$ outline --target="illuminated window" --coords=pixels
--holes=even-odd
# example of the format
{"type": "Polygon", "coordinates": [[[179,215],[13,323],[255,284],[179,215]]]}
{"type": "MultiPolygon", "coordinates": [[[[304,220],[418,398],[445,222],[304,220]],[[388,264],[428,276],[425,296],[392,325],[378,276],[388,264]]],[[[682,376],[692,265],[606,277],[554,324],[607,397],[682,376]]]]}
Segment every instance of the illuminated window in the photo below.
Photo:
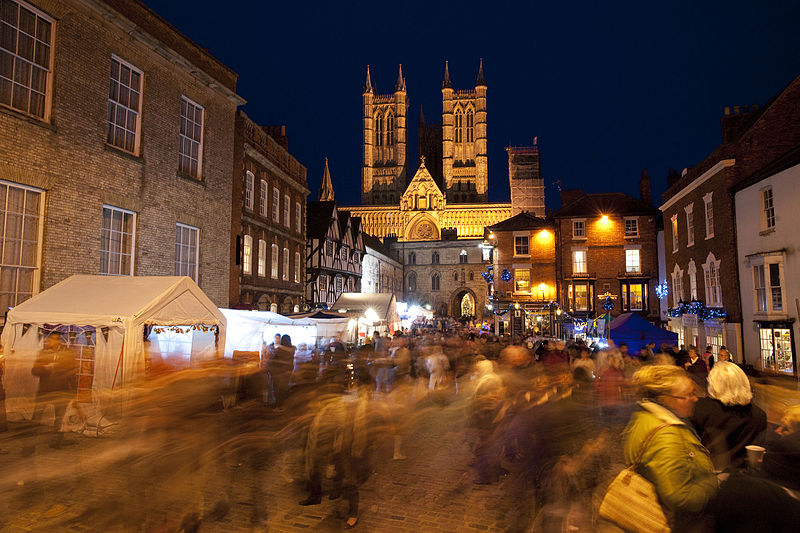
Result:
{"type": "Polygon", "coordinates": [[[294,280],[295,284],[300,282],[301,267],[301,256],[300,252],[295,252],[295,257],[294,280]]]}
{"type": "Polygon", "coordinates": [[[252,270],[252,236],[248,235],[244,235],[243,240],[242,258],[243,274],[251,274],[252,270]]]}
{"type": "Polygon", "coordinates": [[[574,294],[574,309],[577,311],[586,311],[590,308],[588,307],[589,300],[588,295],[589,293],[587,284],[575,284],[573,288],[574,294]]]}
{"type": "Polygon", "coordinates": [[[320,291],[323,291],[327,289],[327,276],[323,274],[320,274],[318,280],[318,287],[320,291]]]}
{"type": "Polygon", "coordinates": [[[2,262],[0,262],[0,316],[4,316],[9,308],[19,304],[31,297],[37,288],[40,274],[39,249],[40,244],[39,233],[43,212],[42,190],[35,189],[0,181],[0,250],[2,250],[2,262]]]}
{"type": "Polygon", "coordinates": [[[337,275],[335,278],[335,291],[338,297],[342,292],[343,286],[343,279],[341,275],[337,275]]]}
{"type": "Polygon", "coordinates": [[[245,176],[244,193],[245,208],[249,210],[253,210],[254,197],[254,175],[249,171],[247,171],[245,176]]]}
{"type": "Polygon", "coordinates": [[[586,239],[586,233],[585,220],[573,220],[573,238],[578,239],[586,239]]]}
{"type": "Polygon", "coordinates": [[[672,235],[672,249],[673,253],[677,252],[679,247],[678,238],[678,226],[677,213],[671,217],[672,235]]]}
{"type": "Polygon", "coordinates": [[[587,250],[573,250],[573,274],[587,274],[587,250]]]}
{"type": "Polygon", "coordinates": [[[280,194],[278,187],[273,187],[272,210],[272,221],[276,224],[280,222],[280,210],[279,212],[280,194]]]}
{"type": "Polygon", "coordinates": [[[140,122],[142,74],[139,70],[113,55],[111,61],[110,91],[108,100],[107,133],[106,139],[109,144],[131,153],[138,155],[140,122]]]}
{"type": "Polygon", "coordinates": [[[520,292],[529,292],[530,286],[530,273],[529,269],[515,269],[514,273],[515,285],[515,291],[520,292]]]}
{"type": "Polygon", "coordinates": [[[637,273],[641,272],[640,253],[640,249],[625,249],[626,259],[626,272],[631,273],[637,273]]]}
{"type": "Polygon", "coordinates": [[[625,237],[638,237],[639,233],[638,222],[638,218],[634,217],[625,217],[625,237]]]}
{"type": "Polygon", "coordinates": [[[462,263],[467,263],[468,261],[468,256],[466,250],[461,249],[459,256],[459,262],[462,263]]]}
{"type": "Polygon", "coordinates": [[[515,236],[515,255],[529,255],[529,236],[515,236]]]}
{"type": "Polygon", "coordinates": [[[271,246],[271,279],[278,279],[279,261],[279,249],[278,245],[273,243],[271,246]]]}
{"type": "Polygon", "coordinates": [[[101,261],[100,274],[133,276],[134,258],[136,213],[119,208],[110,206],[103,206],[102,217],[101,252],[101,261]]]}
{"type": "Polygon", "coordinates": [[[183,174],[195,178],[200,178],[202,169],[203,137],[203,130],[204,108],[185,97],[181,97],[181,112],[179,142],[179,163],[178,170],[183,174]]]}
{"type": "Polygon", "coordinates": [[[260,239],[258,242],[258,253],[257,272],[258,276],[265,277],[266,275],[266,258],[267,250],[266,241],[260,239]]]}
{"type": "Polygon", "coordinates": [[[291,221],[290,212],[290,196],[287,194],[284,195],[283,218],[283,223],[288,229],[290,226],[290,219],[291,221]]]}
{"type": "Polygon", "coordinates": [[[268,189],[266,180],[261,179],[260,182],[259,212],[262,216],[267,217],[268,189]]]}
{"type": "Polygon", "coordinates": [[[289,281],[289,252],[288,248],[283,248],[282,277],[283,281],[289,281]]]}
{"type": "Polygon", "coordinates": [[[720,280],[719,270],[721,261],[717,260],[713,253],[709,253],[706,263],[703,266],[705,278],[706,305],[709,307],[722,307],[722,300],[720,280]]]}
{"type": "Polygon", "coordinates": [[[296,202],[295,223],[295,230],[298,232],[302,232],[302,210],[300,202],[296,202]]]}
{"type": "Polygon", "coordinates": [[[687,246],[694,246],[694,235],[693,212],[693,204],[690,204],[684,208],[686,213],[687,229],[687,246]]]}
{"type": "Polygon", "coordinates": [[[175,256],[174,271],[176,276],[187,276],[198,282],[198,257],[199,229],[195,227],[182,224],[176,224],[175,256]]]}
{"type": "Polygon", "coordinates": [[[646,284],[638,283],[632,283],[630,284],[623,284],[621,288],[622,298],[622,308],[626,311],[639,311],[646,310],[647,286],[646,284]]]}
{"type": "Polygon", "coordinates": [[[693,259],[691,259],[687,271],[689,279],[689,287],[690,291],[689,298],[693,300],[693,299],[697,299],[697,290],[696,269],[696,265],[693,259]]]}
{"type": "Polygon", "coordinates": [[[706,239],[714,237],[714,225],[713,206],[712,193],[710,192],[703,197],[704,203],[705,222],[706,230],[706,239]]]}
{"type": "Polygon", "coordinates": [[[4,0],[0,5],[0,95],[0,103],[20,111],[43,119],[47,119],[47,94],[50,71],[52,39],[52,20],[41,12],[26,4],[9,0],[4,0]]]}

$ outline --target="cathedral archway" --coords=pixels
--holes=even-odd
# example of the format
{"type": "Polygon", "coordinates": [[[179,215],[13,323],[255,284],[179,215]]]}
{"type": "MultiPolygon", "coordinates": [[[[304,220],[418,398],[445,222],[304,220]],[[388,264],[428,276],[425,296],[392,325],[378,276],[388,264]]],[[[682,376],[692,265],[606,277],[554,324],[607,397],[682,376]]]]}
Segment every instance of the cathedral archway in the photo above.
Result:
{"type": "Polygon", "coordinates": [[[451,295],[450,302],[450,316],[457,318],[468,317],[466,318],[479,317],[481,314],[478,305],[478,300],[474,292],[470,289],[465,287],[457,290],[451,295]]]}

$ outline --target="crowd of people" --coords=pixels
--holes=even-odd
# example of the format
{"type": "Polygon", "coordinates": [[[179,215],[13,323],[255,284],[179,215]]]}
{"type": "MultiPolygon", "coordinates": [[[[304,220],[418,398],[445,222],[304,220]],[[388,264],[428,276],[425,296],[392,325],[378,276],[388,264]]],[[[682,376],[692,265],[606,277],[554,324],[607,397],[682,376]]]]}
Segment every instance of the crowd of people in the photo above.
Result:
{"type": "MultiPolygon", "coordinates": [[[[800,515],[800,406],[790,407],[777,427],[769,426],[765,412],[754,403],[750,380],[724,348],[718,351],[649,344],[634,355],[625,345],[601,347],[583,342],[501,337],[455,327],[398,332],[391,336],[375,333],[360,346],[347,346],[334,337],[315,345],[294,346],[289,335],[278,335],[261,350],[256,366],[223,361],[188,375],[163,377],[143,389],[141,404],[128,428],[137,430],[141,444],[137,452],[126,452],[126,464],[141,465],[153,450],[162,457],[160,475],[169,470],[169,458],[183,452],[170,437],[197,435],[192,449],[235,450],[235,458],[227,463],[200,451],[195,459],[191,486],[204,487],[212,476],[231,475],[229,493],[236,491],[236,478],[226,469],[230,462],[260,466],[277,460],[286,482],[295,482],[299,471],[308,494],[298,505],[319,505],[325,496],[347,501],[345,528],[359,526],[359,489],[382,460],[404,461],[413,445],[408,438],[427,406],[460,405],[472,455],[473,482],[478,485],[502,483],[518,498],[509,531],[615,530],[616,525],[595,513],[609,482],[622,467],[637,462],[638,472],[653,485],[673,531],[794,531],[800,515]],[[220,410],[227,419],[213,431],[198,430],[220,410]],[[270,419],[274,424],[253,429],[258,419],[270,419]],[[266,442],[274,453],[263,456],[266,442]]],[[[34,416],[39,423],[44,404],[54,403],[57,416],[50,443],[55,448],[64,442],[58,428],[68,397],[66,358],[57,340],[48,340],[32,371],[40,380],[40,396],[34,416]]],[[[229,511],[229,494],[205,512],[188,513],[180,525],[186,531],[198,528],[201,520],[229,511]]],[[[131,466],[131,484],[150,482],[140,471],[131,466]]]]}

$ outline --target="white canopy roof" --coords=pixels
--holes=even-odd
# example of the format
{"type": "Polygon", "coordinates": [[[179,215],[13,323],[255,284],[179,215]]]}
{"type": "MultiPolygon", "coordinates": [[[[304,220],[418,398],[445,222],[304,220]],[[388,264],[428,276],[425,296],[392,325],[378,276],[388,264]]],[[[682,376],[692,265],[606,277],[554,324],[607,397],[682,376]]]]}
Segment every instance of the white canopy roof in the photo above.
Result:
{"type": "Polygon", "coordinates": [[[117,326],[130,319],[137,323],[166,325],[226,325],[224,316],[199,287],[187,276],[122,276],[74,275],[38,294],[9,311],[6,323],[91,325],[96,327],[117,326]]]}
{"type": "Polygon", "coordinates": [[[393,294],[389,293],[360,293],[350,292],[346,293],[342,293],[330,310],[348,313],[362,314],[369,309],[373,309],[381,320],[393,320],[395,315],[395,310],[394,306],[395,300],[393,294]]]}

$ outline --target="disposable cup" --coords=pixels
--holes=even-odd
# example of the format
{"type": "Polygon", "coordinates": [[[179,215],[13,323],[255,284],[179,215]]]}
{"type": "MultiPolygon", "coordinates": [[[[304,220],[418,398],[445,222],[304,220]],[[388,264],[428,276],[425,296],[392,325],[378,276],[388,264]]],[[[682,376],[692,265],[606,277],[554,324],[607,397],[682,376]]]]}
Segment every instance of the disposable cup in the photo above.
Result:
{"type": "Polygon", "coordinates": [[[764,455],[766,451],[764,447],[756,445],[746,445],[747,457],[748,463],[751,468],[759,468],[763,460],[764,455]]]}

